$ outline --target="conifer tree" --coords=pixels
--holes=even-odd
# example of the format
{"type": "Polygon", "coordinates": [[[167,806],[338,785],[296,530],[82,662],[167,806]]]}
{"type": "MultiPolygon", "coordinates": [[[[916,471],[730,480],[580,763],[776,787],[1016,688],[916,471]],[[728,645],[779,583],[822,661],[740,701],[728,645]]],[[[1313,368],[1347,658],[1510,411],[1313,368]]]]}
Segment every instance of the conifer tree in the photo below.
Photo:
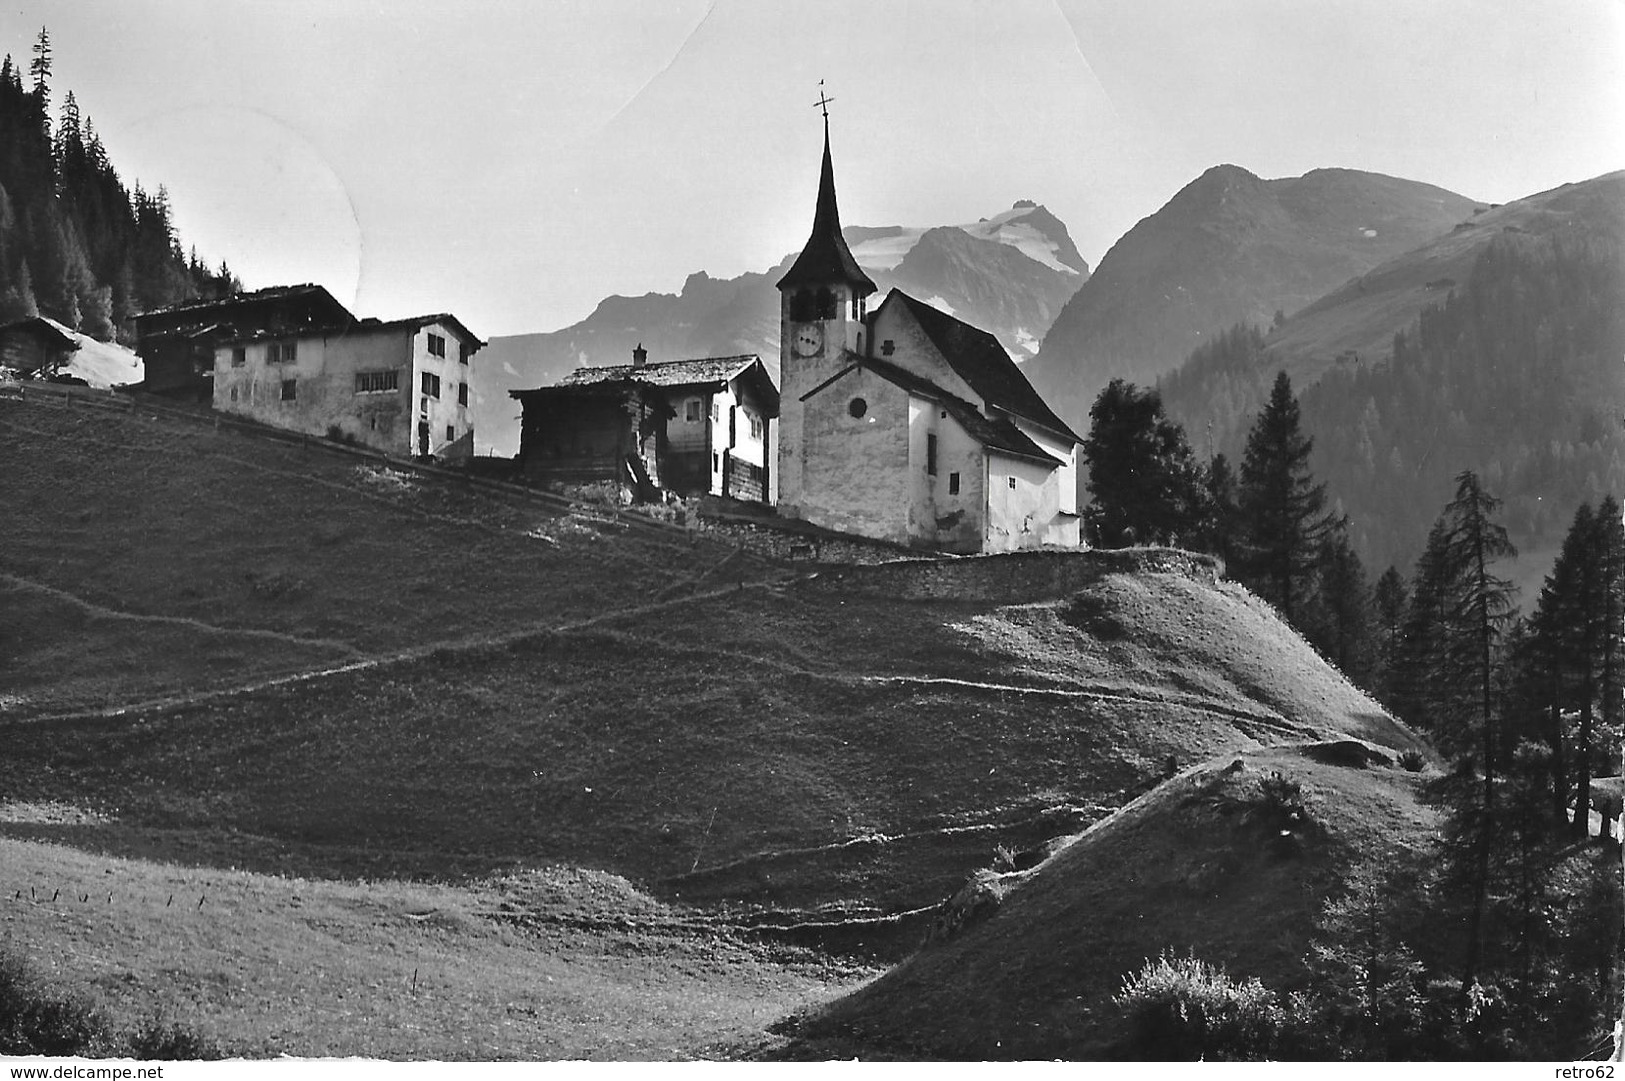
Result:
{"type": "Polygon", "coordinates": [[[1093,499],[1085,514],[1097,541],[1108,546],[1126,543],[1193,543],[1205,518],[1203,478],[1181,427],[1164,417],[1159,393],[1115,378],[1099,395],[1090,411],[1091,427],[1082,449],[1089,473],[1088,486],[1093,499]]]}
{"type": "Polygon", "coordinates": [[[1305,618],[1307,636],[1346,676],[1359,685],[1368,686],[1372,668],[1372,625],[1371,592],[1363,565],[1349,538],[1346,519],[1337,519],[1323,537],[1317,562],[1316,588],[1310,600],[1305,618]]]}
{"type": "Polygon", "coordinates": [[[1457,760],[1456,768],[1438,790],[1447,810],[1448,861],[1455,872],[1454,880],[1471,895],[1462,983],[1464,994],[1477,976],[1484,947],[1484,918],[1489,894],[1492,849],[1496,841],[1497,816],[1496,793],[1506,751],[1502,745],[1500,704],[1505,694],[1500,666],[1503,641],[1515,614],[1512,583],[1494,573],[1496,563],[1517,553],[1496,517],[1500,502],[1483,489],[1475,473],[1465,471],[1458,475],[1456,495],[1442,513],[1434,535],[1436,564],[1427,569],[1431,589],[1438,588],[1438,620],[1432,632],[1436,640],[1429,650],[1435,732],[1443,749],[1457,760]]]}
{"type": "Polygon", "coordinates": [[[1380,700],[1391,707],[1394,706],[1395,677],[1403,641],[1404,621],[1409,602],[1408,590],[1404,579],[1396,567],[1390,566],[1379,578],[1373,591],[1374,674],[1373,686],[1380,700]]]}
{"type": "Polygon", "coordinates": [[[1239,504],[1242,533],[1240,554],[1245,583],[1278,607],[1288,621],[1296,621],[1306,601],[1323,537],[1331,523],[1325,512],[1325,486],[1314,482],[1308,463],[1313,441],[1301,432],[1299,408],[1285,371],[1278,374],[1268,401],[1248,435],[1240,476],[1239,504]]]}

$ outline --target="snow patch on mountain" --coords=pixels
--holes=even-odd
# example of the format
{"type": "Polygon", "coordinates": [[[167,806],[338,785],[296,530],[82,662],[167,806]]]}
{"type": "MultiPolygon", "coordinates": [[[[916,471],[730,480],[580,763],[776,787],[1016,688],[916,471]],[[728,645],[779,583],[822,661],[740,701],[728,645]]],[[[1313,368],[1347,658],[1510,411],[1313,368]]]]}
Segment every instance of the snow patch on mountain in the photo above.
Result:
{"type": "MultiPolygon", "coordinates": [[[[1079,270],[1062,260],[1071,244],[1047,233],[1030,219],[1040,216],[1054,220],[1042,206],[1023,200],[1001,214],[975,222],[952,226],[974,237],[1008,245],[1052,270],[1078,276],[1079,270]]],[[[872,231],[881,234],[849,238],[849,247],[859,264],[871,270],[889,271],[897,267],[928,230],[924,228],[899,227],[872,231]]]]}

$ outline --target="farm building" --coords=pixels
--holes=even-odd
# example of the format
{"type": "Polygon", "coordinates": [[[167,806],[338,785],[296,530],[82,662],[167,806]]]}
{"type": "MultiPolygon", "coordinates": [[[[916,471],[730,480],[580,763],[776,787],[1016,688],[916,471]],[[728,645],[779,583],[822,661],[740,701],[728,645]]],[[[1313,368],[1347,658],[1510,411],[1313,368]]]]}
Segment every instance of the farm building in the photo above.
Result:
{"type": "Polygon", "coordinates": [[[67,327],[44,316],[33,316],[0,326],[0,367],[23,374],[46,378],[54,375],[71,360],[73,354],[81,348],[77,335],[67,327]]]}
{"type": "Polygon", "coordinates": [[[689,359],[650,364],[640,344],[630,365],[577,369],[555,386],[509,392],[523,406],[518,468],[533,481],[571,485],[607,482],[623,484],[648,501],[664,490],[683,495],[717,495],[758,502],[770,500],[771,425],[778,412],[779,396],[768,371],[756,355],[689,359]]]}
{"type": "Polygon", "coordinates": [[[144,391],[178,399],[206,403],[213,401],[212,376],[217,346],[222,342],[256,334],[292,334],[342,329],[355,321],[355,317],[321,285],[305,284],[263,289],[219,299],[186,302],[133,316],[135,347],[145,365],[144,391]]]}

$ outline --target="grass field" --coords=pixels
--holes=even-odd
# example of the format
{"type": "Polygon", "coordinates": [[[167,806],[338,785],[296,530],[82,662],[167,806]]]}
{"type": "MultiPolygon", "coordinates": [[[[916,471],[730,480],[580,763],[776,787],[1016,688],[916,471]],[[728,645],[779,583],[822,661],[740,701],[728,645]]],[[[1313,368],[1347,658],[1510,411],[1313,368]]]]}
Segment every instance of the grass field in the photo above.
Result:
{"type": "Polygon", "coordinates": [[[0,729],[0,867],[7,926],[30,951],[132,1014],[160,1003],[242,1053],[368,1054],[389,1057],[659,1057],[742,1052],[772,1019],[818,1004],[851,982],[851,966],[762,942],[746,925],[877,921],[859,948],[895,958],[918,942],[919,916],[1004,852],[1030,858],[1213,755],[1354,736],[1400,750],[1421,746],[1242,589],[1195,574],[1103,559],[1081,592],[1036,603],[904,600],[829,584],[704,541],[646,533],[462,485],[199,425],[0,400],[0,501],[13,508],[0,537],[0,729]],[[425,1017],[425,956],[445,980],[425,1017]],[[41,904],[44,887],[103,903],[41,904]],[[560,998],[524,998],[546,975],[560,998]]]}
{"type": "Polygon", "coordinates": [[[872,983],[811,1014],[802,1025],[794,1055],[867,1055],[866,1047],[930,1058],[1109,1058],[1123,1031],[1109,1001],[1126,975],[1165,950],[1222,964],[1239,979],[1255,975],[1277,990],[1302,985],[1303,960],[1320,906],[1356,858],[1425,848],[1434,833],[1435,813],[1418,799],[1421,777],[1389,761],[1361,765],[1353,743],[1267,748],[1221,758],[1188,771],[1083,833],[1031,871],[1006,875],[990,884],[1003,900],[993,914],[945,943],[928,947],[872,983]],[[1260,782],[1276,773],[1301,786],[1306,816],[1289,827],[1263,813],[1260,782]]]}

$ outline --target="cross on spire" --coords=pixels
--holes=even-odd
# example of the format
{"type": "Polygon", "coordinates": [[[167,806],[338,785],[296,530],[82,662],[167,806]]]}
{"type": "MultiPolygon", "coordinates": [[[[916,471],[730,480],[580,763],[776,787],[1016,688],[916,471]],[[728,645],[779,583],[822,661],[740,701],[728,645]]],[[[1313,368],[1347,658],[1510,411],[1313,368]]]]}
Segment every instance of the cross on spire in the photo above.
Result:
{"type": "Polygon", "coordinates": [[[834,102],[835,99],[826,96],[824,92],[824,79],[819,79],[820,93],[819,101],[815,102],[815,106],[821,109],[824,120],[827,125],[828,117],[828,105],[834,102]]]}

